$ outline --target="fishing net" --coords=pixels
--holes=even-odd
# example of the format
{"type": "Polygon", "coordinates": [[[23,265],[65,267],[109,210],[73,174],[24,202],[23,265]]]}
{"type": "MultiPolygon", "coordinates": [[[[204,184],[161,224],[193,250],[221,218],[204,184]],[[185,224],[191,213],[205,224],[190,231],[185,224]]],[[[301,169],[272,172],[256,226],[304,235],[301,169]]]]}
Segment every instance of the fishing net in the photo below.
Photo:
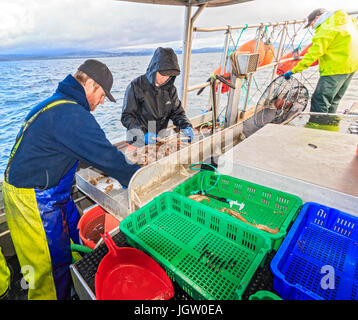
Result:
{"type": "Polygon", "coordinates": [[[288,81],[282,75],[271,82],[259,99],[256,106],[254,116],[254,122],[257,127],[261,127],[268,123],[274,123],[278,124],[283,122],[291,117],[296,113],[304,111],[308,102],[309,96],[307,88],[299,81],[292,76],[288,81]]]}

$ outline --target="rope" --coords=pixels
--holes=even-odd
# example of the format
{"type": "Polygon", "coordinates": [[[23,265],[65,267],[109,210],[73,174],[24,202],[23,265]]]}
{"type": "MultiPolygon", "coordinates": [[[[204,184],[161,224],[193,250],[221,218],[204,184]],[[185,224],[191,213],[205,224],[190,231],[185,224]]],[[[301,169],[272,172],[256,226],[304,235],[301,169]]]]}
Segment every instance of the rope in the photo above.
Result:
{"type": "Polygon", "coordinates": [[[305,40],[307,33],[309,33],[309,30],[307,30],[305,34],[299,44],[296,48],[296,49],[293,50],[301,50],[301,45],[304,40],[305,40]]]}
{"type": "Polygon", "coordinates": [[[234,49],[229,52],[227,56],[228,56],[233,52],[237,50],[237,47],[240,39],[244,31],[248,28],[248,24],[247,23],[243,29],[242,29],[238,38],[234,47],[234,49]]]}

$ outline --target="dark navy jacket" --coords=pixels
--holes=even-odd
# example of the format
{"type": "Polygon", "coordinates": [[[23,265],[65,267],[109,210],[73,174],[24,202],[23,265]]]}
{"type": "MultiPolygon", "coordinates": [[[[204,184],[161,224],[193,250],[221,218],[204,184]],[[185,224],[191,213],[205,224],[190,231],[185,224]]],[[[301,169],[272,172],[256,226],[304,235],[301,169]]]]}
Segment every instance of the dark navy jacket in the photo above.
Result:
{"type": "Polygon", "coordinates": [[[140,167],[135,164],[129,164],[122,152],[110,143],[92,114],[82,85],[69,74],[59,85],[54,95],[33,108],[25,119],[28,119],[39,110],[55,100],[73,100],[77,104],[67,103],[56,106],[42,113],[33,123],[25,133],[12,162],[9,173],[9,183],[18,188],[50,188],[56,186],[60,180],[75,164],[79,160],[101,170],[119,181],[123,185],[128,186],[131,177],[140,167]]]}

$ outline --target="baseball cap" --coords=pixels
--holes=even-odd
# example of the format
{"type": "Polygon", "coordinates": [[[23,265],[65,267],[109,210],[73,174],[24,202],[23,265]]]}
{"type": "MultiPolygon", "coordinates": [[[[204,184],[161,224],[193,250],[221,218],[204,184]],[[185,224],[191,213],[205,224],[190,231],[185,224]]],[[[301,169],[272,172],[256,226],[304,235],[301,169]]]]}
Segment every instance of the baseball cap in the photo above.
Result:
{"type": "Polygon", "coordinates": [[[180,71],[175,69],[172,69],[168,70],[160,70],[159,73],[164,76],[176,76],[180,75],[180,71]]]}
{"type": "Polygon", "coordinates": [[[113,102],[117,102],[116,101],[110,92],[113,84],[113,77],[111,72],[105,64],[97,60],[93,59],[87,59],[83,64],[78,67],[78,70],[83,72],[101,86],[109,100],[113,102]]]}
{"type": "Polygon", "coordinates": [[[327,12],[327,10],[323,8],[320,8],[316,9],[309,14],[307,18],[307,23],[305,27],[303,28],[308,28],[311,24],[314,19],[318,16],[323,14],[323,13],[327,12]]]}

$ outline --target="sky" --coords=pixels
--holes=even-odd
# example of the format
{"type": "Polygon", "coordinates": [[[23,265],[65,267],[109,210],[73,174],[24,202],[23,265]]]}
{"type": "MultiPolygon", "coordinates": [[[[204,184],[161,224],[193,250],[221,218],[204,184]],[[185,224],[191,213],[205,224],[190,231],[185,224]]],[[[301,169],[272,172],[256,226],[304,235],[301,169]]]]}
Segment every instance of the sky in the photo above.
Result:
{"type": "MultiPolygon", "coordinates": [[[[176,6],[130,3],[124,1],[106,0],[0,0],[0,54],[25,53],[34,53],[44,51],[60,50],[65,51],[78,50],[115,51],[120,48],[136,47],[151,48],[159,45],[168,44],[174,46],[180,45],[183,37],[184,7],[176,6]]],[[[249,2],[221,8],[206,8],[196,20],[195,27],[223,27],[227,25],[235,26],[265,22],[272,22],[296,19],[304,19],[313,10],[320,7],[330,10],[343,9],[347,11],[358,11],[358,0],[255,0],[249,2]]],[[[216,36],[212,34],[202,34],[194,36],[207,45],[211,47],[212,40],[219,36],[222,40],[222,34],[216,36]]],[[[193,47],[195,49],[195,37],[193,47]]]]}

